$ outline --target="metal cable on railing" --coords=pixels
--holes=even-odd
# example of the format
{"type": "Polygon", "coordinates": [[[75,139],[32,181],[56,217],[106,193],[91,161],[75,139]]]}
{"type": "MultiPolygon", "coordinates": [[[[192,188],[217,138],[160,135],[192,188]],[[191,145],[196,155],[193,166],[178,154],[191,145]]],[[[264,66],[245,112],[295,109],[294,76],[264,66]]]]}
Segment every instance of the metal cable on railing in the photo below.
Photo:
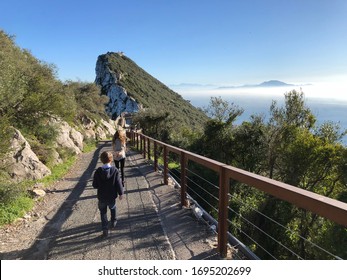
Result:
{"type": "MultiPolygon", "coordinates": [[[[235,211],[229,207],[228,208],[228,209],[252,226],[254,228],[255,228],[262,233],[268,237],[272,240],[274,241],[282,247],[284,248],[291,253],[296,256],[300,259],[304,259],[301,257],[293,251],[286,246],[284,245],[276,239],[257,226],[253,223],[249,221],[249,220],[245,218],[240,214],[235,211]]],[[[261,245],[253,239],[252,240],[259,246],[261,245]]],[[[233,223],[228,219],[229,223],[235,224],[233,223]]],[[[244,234],[244,231],[243,232],[244,234]]]]}
{"type": "MultiPolygon", "coordinates": [[[[188,187],[189,191],[195,195],[198,199],[198,200],[202,201],[218,213],[218,209],[208,201],[200,194],[195,190],[192,187],[188,187]]],[[[244,231],[229,220],[228,220],[230,224],[231,223],[244,235],[248,237],[253,243],[257,244],[258,248],[259,248],[263,249],[263,251],[270,255],[272,258],[277,259],[272,255],[262,246],[254,239],[250,236],[244,231]]],[[[186,179],[200,190],[204,193],[209,195],[209,197],[213,198],[217,203],[218,205],[218,198],[212,194],[208,192],[205,188],[200,185],[187,176],[186,179]]],[[[203,181],[204,182],[213,187],[217,190],[220,188],[214,184],[208,180],[207,180],[198,174],[192,171],[193,170],[186,169],[187,171],[203,181]]],[[[256,228],[266,234],[266,233],[236,212],[229,208],[229,209],[246,221],[251,224],[256,228]]],[[[177,180],[181,179],[176,175],[176,174],[169,169],[169,174],[175,178],[177,180]]],[[[176,172],[180,174],[180,171],[176,170],[176,172]]],[[[272,238],[271,236],[267,234],[268,236],[272,238]]],[[[275,242],[277,240],[273,238],[275,242]]],[[[289,248],[286,249],[290,250],[289,248]]]]}
{"type": "Polygon", "coordinates": [[[189,169],[185,169],[195,176],[204,181],[215,188],[216,190],[220,190],[218,189],[220,188],[213,183],[207,180],[198,174],[189,169]]]}
{"type": "MultiPolygon", "coordinates": [[[[169,170],[169,174],[176,180],[174,181],[179,181],[180,179],[180,177],[176,174],[175,173],[175,172],[173,172],[170,168],[169,170]]],[[[176,170],[174,170],[178,173],[180,174],[180,171],[176,170]]]]}
{"type": "MultiPolygon", "coordinates": [[[[191,188],[188,189],[193,193],[208,205],[217,212],[218,212],[218,209],[208,201],[202,197],[199,193],[195,191],[191,188]]],[[[195,182],[190,178],[186,176],[186,179],[196,186],[204,192],[208,194],[218,202],[218,198],[209,193],[203,188],[195,182]]],[[[171,175],[175,181],[178,182],[180,181],[180,177],[175,174],[176,171],[179,175],[180,174],[182,173],[178,170],[175,170],[175,172],[171,172],[173,171],[170,169],[169,170],[170,177],[171,175]]],[[[203,179],[202,177],[199,178],[203,179]]],[[[207,180],[204,181],[208,182],[207,180]]],[[[189,171],[188,168],[187,171],[189,171]]]]}
{"type": "Polygon", "coordinates": [[[249,235],[234,223],[231,222],[232,225],[244,235],[254,243],[260,248],[274,259],[276,260],[275,256],[274,256],[269,252],[255,240],[249,235]]]}
{"type": "MultiPolygon", "coordinates": [[[[188,181],[189,181],[194,185],[204,192],[205,193],[209,195],[209,197],[213,198],[217,203],[218,205],[218,198],[213,195],[206,190],[191,179],[192,178],[186,177],[188,181]]],[[[206,203],[217,211],[218,211],[211,203],[206,201],[206,203]]],[[[195,193],[197,192],[193,190],[193,188],[189,187],[191,188],[187,188],[191,191],[195,193]]]]}
{"type": "MultiPolygon", "coordinates": [[[[313,247],[317,248],[317,249],[322,251],[328,255],[336,259],[340,259],[341,258],[337,256],[309,240],[287,227],[283,225],[277,221],[261,212],[253,207],[245,203],[237,197],[235,195],[229,194],[230,198],[231,197],[239,203],[249,209],[255,212],[268,220],[272,222],[286,231],[291,233],[309,244],[313,247]]],[[[261,232],[269,237],[277,243],[282,247],[296,256],[300,259],[304,259],[303,258],[293,251],[271,236],[264,231],[262,229],[255,225],[239,213],[238,213],[229,207],[228,208],[228,209],[237,215],[249,224],[250,224],[261,232]]],[[[229,222],[231,222],[230,219],[229,222]]]]}
{"type": "MultiPolygon", "coordinates": [[[[203,207],[200,206],[202,200],[212,208],[218,214],[218,209],[207,201],[196,192],[189,187],[190,192],[196,195],[198,199],[194,198],[187,192],[187,197],[195,207],[200,208],[203,213],[203,219],[200,220],[212,229],[212,231],[216,232],[218,223],[203,207]]],[[[236,259],[242,260],[246,258],[251,259],[258,259],[247,247],[229,233],[229,237],[234,242],[231,242],[232,246],[234,249],[233,258],[236,259]]],[[[175,172],[179,174],[182,173],[176,169],[174,173],[169,168],[169,175],[174,182],[178,187],[181,187],[179,182],[181,178],[176,175],[175,172]]],[[[205,181],[213,185],[212,183],[195,173],[199,177],[205,181]]],[[[192,181],[189,177],[185,177],[194,184],[199,185],[192,181]]],[[[162,165],[158,168],[162,171],[162,165]]],[[[218,198],[214,197],[217,201],[218,203],[218,198]]]]}
{"type": "MultiPolygon", "coordinates": [[[[292,230],[286,227],[275,220],[249,205],[243,202],[237,197],[235,195],[229,194],[229,196],[247,208],[259,214],[282,228],[295,234],[300,238],[309,243],[313,246],[323,251],[334,258],[338,259],[340,258],[332,254],[323,248],[301,236],[296,233],[292,230]]],[[[250,225],[272,240],[287,251],[299,259],[303,259],[302,257],[286,246],[262,229],[247,219],[239,213],[229,207],[227,208],[250,225]]],[[[263,246],[244,231],[240,228],[233,222],[228,219],[228,222],[234,226],[245,236],[249,239],[255,244],[270,256],[275,259],[276,259],[273,255],[266,250],[263,246]]],[[[208,192],[205,188],[200,185],[187,176],[187,180],[196,187],[203,192],[207,194],[212,198],[218,203],[218,198],[212,194],[208,192]]],[[[197,197],[218,213],[218,209],[192,188],[189,188],[189,191],[193,193],[197,197]]],[[[198,174],[186,168],[187,171],[211,186],[218,190],[219,188],[211,182],[207,180],[198,174]]],[[[170,171],[170,175],[172,175],[178,179],[180,178],[177,175],[170,171]]],[[[180,173],[179,171],[176,172],[180,173]]]]}

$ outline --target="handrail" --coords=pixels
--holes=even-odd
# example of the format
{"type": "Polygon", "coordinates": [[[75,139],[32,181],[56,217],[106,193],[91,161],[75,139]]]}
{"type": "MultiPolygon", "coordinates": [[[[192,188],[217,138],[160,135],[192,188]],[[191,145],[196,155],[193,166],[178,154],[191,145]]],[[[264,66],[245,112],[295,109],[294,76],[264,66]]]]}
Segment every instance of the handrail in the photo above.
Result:
{"type": "Polygon", "coordinates": [[[228,227],[228,199],[230,179],[252,186],[266,193],[326,218],[343,226],[347,226],[347,204],[291,185],[287,184],[259,175],[240,169],[219,162],[167,144],[137,132],[131,131],[130,137],[134,144],[142,150],[144,156],[150,158],[150,142],[154,144],[155,171],[157,168],[157,147],[162,146],[164,150],[164,183],[168,184],[168,150],[180,156],[181,168],[181,205],[187,205],[186,181],[185,177],[187,164],[188,160],[195,162],[215,171],[219,174],[218,236],[218,250],[222,258],[226,257],[227,251],[228,227]]]}

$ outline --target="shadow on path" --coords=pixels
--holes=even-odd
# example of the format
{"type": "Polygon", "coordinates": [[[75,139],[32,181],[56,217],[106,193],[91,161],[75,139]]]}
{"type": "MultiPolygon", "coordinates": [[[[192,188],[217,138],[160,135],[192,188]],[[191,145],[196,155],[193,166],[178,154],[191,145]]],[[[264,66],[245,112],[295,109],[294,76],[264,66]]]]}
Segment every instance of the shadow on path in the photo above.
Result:
{"type": "Polygon", "coordinates": [[[74,205],[76,204],[87,185],[97,164],[99,157],[100,150],[109,145],[109,142],[99,142],[99,147],[95,151],[92,159],[90,163],[79,179],[78,182],[72,190],[70,194],[65,201],[59,208],[56,213],[50,221],[46,224],[41,233],[36,239],[32,246],[25,251],[22,256],[22,259],[30,260],[34,260],[47,259],[47,256],[50,246],[56,239],[59,236],[61,228],[64,223],[72,213],[74,205]]]}

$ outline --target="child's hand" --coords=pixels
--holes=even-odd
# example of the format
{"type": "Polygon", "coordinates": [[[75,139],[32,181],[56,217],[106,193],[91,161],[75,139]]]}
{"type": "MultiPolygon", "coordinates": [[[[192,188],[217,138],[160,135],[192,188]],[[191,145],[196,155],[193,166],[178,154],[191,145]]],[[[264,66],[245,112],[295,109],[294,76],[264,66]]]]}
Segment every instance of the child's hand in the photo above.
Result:
{"type": "Polygon", "coordinates": [[[119,200],[122,200],[123,199],[123,195],[119,195],[119,200]]]}

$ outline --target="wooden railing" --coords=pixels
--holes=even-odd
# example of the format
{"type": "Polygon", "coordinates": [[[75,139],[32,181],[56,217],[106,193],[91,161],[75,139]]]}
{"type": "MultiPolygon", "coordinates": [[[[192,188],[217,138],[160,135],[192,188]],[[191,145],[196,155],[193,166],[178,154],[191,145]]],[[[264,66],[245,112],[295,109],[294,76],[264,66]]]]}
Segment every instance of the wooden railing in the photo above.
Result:
{"type": "Polygon", "coordinates": [[[218,249],[221,257],[226,257],[227,251],[228,229],[228,199],[230,179],[252,186],[262,191],[275,197],[317,214],[343,226],[347,226],[347,204],[309,191],[252,173],[216,161],[190,152],[167,144],[137,132],[131,131],[129,136],[137,149],[143,152],[144,158],[151,158],[151,142],[153,146],[154,169],[158,170],[158,146],[163,147],[164,177],[164,183],[168,184],[169,171],[168,170],[168,151],[172,152],[176,154],[180,157],[181,174],[181,206],[187,206],[187,192],[186,171],[188,161],[192,161],[213,170],[219,174],[219,190],[218,221],[218,249]]]}

